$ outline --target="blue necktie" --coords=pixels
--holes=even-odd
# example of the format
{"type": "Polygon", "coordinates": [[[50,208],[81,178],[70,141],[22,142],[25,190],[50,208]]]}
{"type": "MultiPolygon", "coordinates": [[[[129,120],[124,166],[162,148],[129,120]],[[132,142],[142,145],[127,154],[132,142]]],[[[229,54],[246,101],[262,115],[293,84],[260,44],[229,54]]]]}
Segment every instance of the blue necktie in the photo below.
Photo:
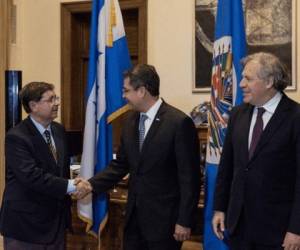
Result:
{"type": "Polygon", "coordinates": [[[139,125],[139,148],[141,152],[141,150],[143,145],[145,134],[145,120],[147,120],[147,118],[148,118],[146,114],[140,114],[139,125]]]}
{"type": "Polygon", "coordinates": [[[260,138],[263,131],[263,122],[262,115],[264,114],[265,110],[265,109],[261,107],[261,108],[256,109],[258,110],[257,115],[256,121],[253,130],[252,137],[249,152],[249,160],[252,157],[256,147],[258,143],[260,138]]]}

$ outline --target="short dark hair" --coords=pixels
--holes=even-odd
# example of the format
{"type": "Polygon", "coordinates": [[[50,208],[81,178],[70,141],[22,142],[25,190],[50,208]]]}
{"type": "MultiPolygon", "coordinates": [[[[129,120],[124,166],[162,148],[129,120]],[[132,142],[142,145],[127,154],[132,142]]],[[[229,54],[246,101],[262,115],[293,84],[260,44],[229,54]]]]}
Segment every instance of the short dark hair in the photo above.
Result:
{"type": "Polygon", "coordinates": [[[273,79],[273,85],[275,89],[279,91],[283,91],[288,85],[290,78],[289,74],[288,74],[286,66],[279,60],[279,58],[274,55],[270,53],[263,52],[260,52],[249,55],[242,59],[241,63],[245,67],[246,64],[251,61],[255,61],[261,65],[260,70],[258,73],[258,77],[261,79],[268,79],[272,77],[273,79]]]}
{"type": "Polygon", "coordinates": [[[27,113],[31,113],[31,110],[29,104],[30,101],[34,101],[37,102],[41,100],[43,94],[48,91],[50,90],[53,91],[54,89],[54,85],[50,83],[42,82],[31,82],[27,84],[21,89],[19,96],[22,104],[26,112],[27,113]]]}
{"type": "Polygon", "coordinates": [[[152,96],[159,96],[159,92],[160,80],[159,76],[154,66],[146,64],[138,64],[131,70],[124,72],[124,78],[129,78],[130,82],[130,84],[134,89],[138,89],[140,87],[144,86],[147,90],[152,96]]]}

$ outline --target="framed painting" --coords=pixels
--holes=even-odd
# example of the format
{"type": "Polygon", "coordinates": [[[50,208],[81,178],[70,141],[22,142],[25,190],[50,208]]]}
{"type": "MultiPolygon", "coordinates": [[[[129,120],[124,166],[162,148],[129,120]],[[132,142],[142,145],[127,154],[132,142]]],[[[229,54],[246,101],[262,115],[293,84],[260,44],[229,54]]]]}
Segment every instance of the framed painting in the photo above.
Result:
{"type": "MultiPolygon", "coordinates": [[[[287,90],[296,90],[297,70],[296,71],[297,55],[296,41],[297,21],[297,0],[243,0],[244,13],[247,42],[248,55],[259,51],[263,51],[272,53],[279,57],[280,59],[287,67],[291,80],[287,90]]],[[[215,18],[217,9],[217,0],[195,0],[195,67],[195,74],[193,88],[193,92],[210,92],[211,67],[211,63],[213,47],[215,18]]]]}

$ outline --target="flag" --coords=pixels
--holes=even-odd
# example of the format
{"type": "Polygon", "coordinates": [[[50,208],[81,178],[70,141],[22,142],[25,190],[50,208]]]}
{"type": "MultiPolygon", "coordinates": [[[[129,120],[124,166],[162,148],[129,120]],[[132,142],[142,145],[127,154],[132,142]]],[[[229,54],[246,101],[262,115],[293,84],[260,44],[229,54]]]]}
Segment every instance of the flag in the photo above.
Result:
{"type": "Polygon", "coordinates": [[[225,243],[221,241],[214,235],[211,224],[213,213],[213,197],[217,172],[227,127],[228,118],[232,107],[242,102],[242,93],[239,84],[241,80],[242,67],[240,61],[246,54],[246,43],[243,10],[241,0],[219,0],[218,2],[216,23],[215,28],[215,38],[213,52],[211,86],[211,96],[210,109],[208,113],[208,124],[209,122],[207,149],[206,155],[205,192],[204,225],[204,250],[219,250],[228,249],[225,243]]]}
{"type": "MultiPolygon", "coordinates": [[[[92,10],[88,77],[88,81],[86,89],[86,112],[81,165],[80,174],[84,179],[88,179],[98,172],[105,168],[112,158],[112,128],[110,122],[121,113],[126,110],[125,101],[122,97],[123,76],[123,72],[131,68],[129,53],[123,23],[122,17],[118,0],[93,0],[92,10]]],[[[88,196],[84,199],[78,202],[78,214],[81,219],[87,223],[87,227],[86,231],[96,235],[103,227],[107,219],[107,198],[105,194],[96,197],[88,196]]]]}

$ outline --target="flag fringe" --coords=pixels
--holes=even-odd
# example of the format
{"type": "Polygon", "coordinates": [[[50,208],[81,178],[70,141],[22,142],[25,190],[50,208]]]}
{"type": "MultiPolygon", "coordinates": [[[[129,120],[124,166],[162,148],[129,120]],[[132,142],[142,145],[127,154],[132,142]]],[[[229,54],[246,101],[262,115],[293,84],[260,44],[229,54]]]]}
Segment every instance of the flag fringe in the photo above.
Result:
{"type": "Polygon", "coordinates": [[[83,222],[87,223],[85,231],[88,232],[90,231],[90,227],[91,228],[93,223],[92,220],[82,215],[78,212],[77,211],[77,215],[83,222]]]}
{"type": "MultiPolygon", "coordinates": [[[[84,216],[79,213],[77,213],[78,217],[84,222],[87,223],[85,231],[86,231],[86,233],[96,238],[99,238],[97,234],[94,231],[90,230],[93,224],[92,220],[84,216]]],[[[108,214],[106,214],[104,218],[100,224],[99,231],[98,235],[99,234],[100,235],[103,230],[104,229],[106,224],[108,220],[108,214]]]]}
{"type": "Polygon", "coordinates": [[[109,47],[113,47],[113,43],[114,39],[113,34],[113,29],[116,25],[116,12],[115,8],[114,1],[111,1],[110,8],[109,14],[110,12],[109,19],[109,26],[108,31],[107,46],[109,47]]]}

